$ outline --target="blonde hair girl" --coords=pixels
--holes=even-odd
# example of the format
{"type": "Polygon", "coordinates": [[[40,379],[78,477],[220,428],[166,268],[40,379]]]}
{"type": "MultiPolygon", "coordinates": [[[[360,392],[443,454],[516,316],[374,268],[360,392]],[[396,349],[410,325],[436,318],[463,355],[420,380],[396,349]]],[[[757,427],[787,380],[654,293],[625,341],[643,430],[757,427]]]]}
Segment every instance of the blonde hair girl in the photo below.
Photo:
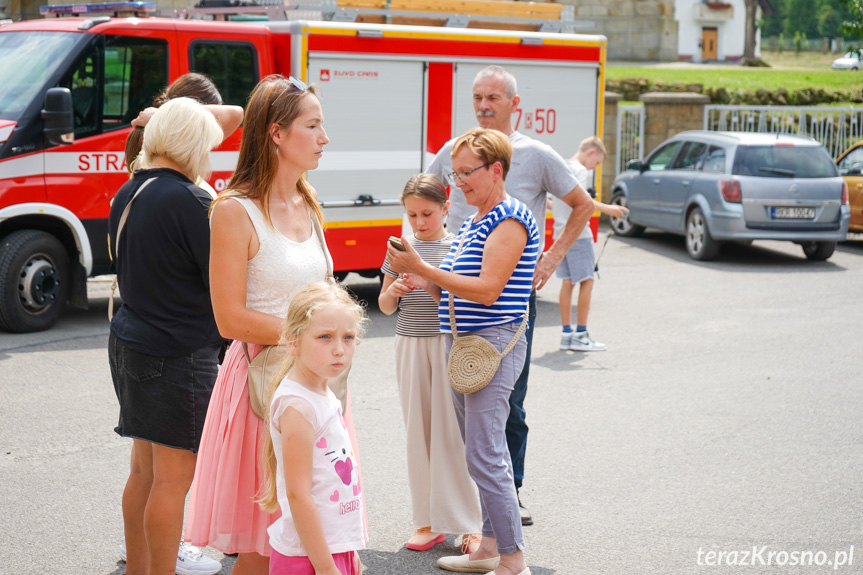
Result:
{"type": "Polygon", "coordinates": [[[270,512],[281,508],[281,516],[270,528],[270,575],[351,575],[360,573],[357,550],[365,547],[366,539],[363,523],[363,499],[357,461],[340,408],[340,402],[328,387],[328,380],[338,376],[349,367],[363,326],[363,310],[340,285],[333,282],[318,282],[301,289],[291,300],[282,332],[282,340],[291,352],[271,386],[267,434],[264,450],[265,479],[260,505],[270,512]]]}

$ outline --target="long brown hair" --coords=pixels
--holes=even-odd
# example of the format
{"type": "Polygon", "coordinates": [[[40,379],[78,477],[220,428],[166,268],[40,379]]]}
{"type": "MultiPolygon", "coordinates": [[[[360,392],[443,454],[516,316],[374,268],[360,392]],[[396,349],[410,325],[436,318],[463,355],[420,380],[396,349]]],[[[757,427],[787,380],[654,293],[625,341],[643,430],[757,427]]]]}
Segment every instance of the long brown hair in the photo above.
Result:
{"type": "MultiPolygon", "coordinates": [[[[221,105],[223,100],[214,83],[206,75],[192,72],[181,76],[167,87],[154,99],[153,106],[157,108],[173,98],[184,97],[192,98],[205,105],[221,105]]],[[[127,138],[125,150],[125,158],[127,167],[130,171],[142,149],[144,128],[136,127],[130,133],[127,138]]]]}
{"type": "MultiPolygon", "coordinates": [[[[288,130],[301,112],[301,102],[310,94],[317,96],[319,92],[315,85],[308,86],[305,90],[301,90],[286,77],[279,75],[270,75],[260,81],[251,94],[245,110],[242,138],[237,166],[225,192],[221,193],[211,205],[211,212],[217,203],[227,197],[240,196],[259,200],[265,220],[269,226],[273,227],[269,211],[269,199],[278,168],[278,155],[272,140],[270,129],[274,124],[288,130]]],[[[311,210],[323,223],[323,212],[313,195],[312,188],[303,175],[297,183],[297,188],[311,210]]]]}

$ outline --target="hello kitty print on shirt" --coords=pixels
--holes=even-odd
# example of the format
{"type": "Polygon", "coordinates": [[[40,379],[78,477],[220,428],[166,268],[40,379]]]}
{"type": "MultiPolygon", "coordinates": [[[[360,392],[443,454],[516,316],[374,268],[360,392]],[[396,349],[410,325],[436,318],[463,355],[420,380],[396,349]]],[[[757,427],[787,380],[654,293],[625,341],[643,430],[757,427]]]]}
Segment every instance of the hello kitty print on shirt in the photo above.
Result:
{"type": "MultiPolygon", "coordinates": [[[[305,417],[313,427],[311,496],[318,511],[321,524],[331,554],[365,548],[364,507],[358,458],[352,447],[346,424],[342,415],[340,402],[331,391],[324,395],[311,391],[300,384],[286,378],[279,386],[272,399],[270,430],[274,445],[281,445],[282,437],[278,427],[278,419],[287,407],[292,407],[305,417]]],[[[282,555],[291,556],[308,555],[296,529],[286,492],[284,463],[281,449],[276,449],[277,469],[277,492],[282,515],[269,527],[270,545],[282,555]]]]}
{"type": "MultiPolygon", "coordinates": [[[[329,497],[330,502],[339,504],[339,515],[344,515],[361,509],[361,487],[359,481],[359,470],[355,463],[356,459],[349,443],[344,442],[346,435],[342,434],[334,437],[322,437],[315,445],[317,449],[317,455],[325,458],[332,465],[332,469],[339,479],[339,488],[335,489],[329,497]]],[[[338,416],[342,428],[346,430],[346,425],[340,412],[338,416]]]]}

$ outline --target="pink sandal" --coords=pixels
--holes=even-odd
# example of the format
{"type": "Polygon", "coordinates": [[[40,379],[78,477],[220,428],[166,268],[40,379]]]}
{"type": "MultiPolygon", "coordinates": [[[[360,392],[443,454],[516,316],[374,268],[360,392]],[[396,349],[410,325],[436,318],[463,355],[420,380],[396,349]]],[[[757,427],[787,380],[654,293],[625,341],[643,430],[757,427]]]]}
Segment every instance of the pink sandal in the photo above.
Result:
{"type": "Polygon", "coordinates": [[[460,546],[462,554],[470,554],[477,550],[483,537],[479,534],[465,534],[461,536],[460,546]]]}
{"type": "Polygon", "coordinates": [[[417,530],[413,536],[408,541],[405,546],[409,549],[417,551],[425,551],[430,549],[436,545],[445,541],[445,535],[443,534],[436,535],[432,533],[430,527],[424,527],[417,530]]]}

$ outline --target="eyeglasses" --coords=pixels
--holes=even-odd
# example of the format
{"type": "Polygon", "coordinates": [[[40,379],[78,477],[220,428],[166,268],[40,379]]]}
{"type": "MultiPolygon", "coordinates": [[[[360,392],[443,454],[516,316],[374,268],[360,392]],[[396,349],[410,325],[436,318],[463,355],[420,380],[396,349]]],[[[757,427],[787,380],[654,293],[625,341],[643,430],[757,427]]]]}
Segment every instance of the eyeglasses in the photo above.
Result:
{"type": "Polygon", "coordinates": [[[459,180],[466,181],[467,177],[478,170],[482,168],[487,168],[490,164],[486,163],[464,172],[460,172],[454,171],[448,174],[449,177],[454,183],[459,180]]]}
{"type": "Polygon", "coordinates": [[[308,88],[307,84],[300,80],[292,76],[287,78],[291,84],[301,92],[305,92],[308,88]]]}
{"type": "Polygon", "coordinates": [[[286,89],[279,93],[273,101],[271,105],[275,105],[285,94],[296,93],[302,93],[307,92],[308,88],[307,84],[300,80],[292,76],[291,76],[286,79],[291,85],[286,89]]]}

